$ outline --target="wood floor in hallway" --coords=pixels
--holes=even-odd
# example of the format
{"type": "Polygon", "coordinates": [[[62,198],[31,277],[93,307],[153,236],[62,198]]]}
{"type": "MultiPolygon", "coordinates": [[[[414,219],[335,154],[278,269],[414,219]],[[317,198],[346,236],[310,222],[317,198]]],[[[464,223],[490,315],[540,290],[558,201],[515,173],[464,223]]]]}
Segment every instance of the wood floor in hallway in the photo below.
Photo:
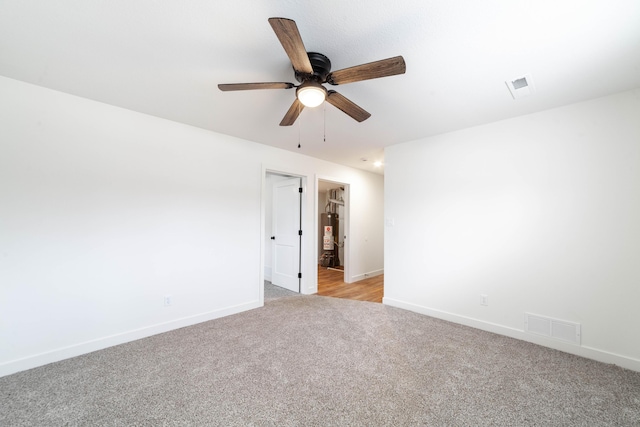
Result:
{"type": "Polygon", "coordinates": [[[348,284],[343,281],[343,271],[335,271],[318,265],[318,290],[317,295],[348,299],[382,303],[384,275],[379,275],[348,284]]]}

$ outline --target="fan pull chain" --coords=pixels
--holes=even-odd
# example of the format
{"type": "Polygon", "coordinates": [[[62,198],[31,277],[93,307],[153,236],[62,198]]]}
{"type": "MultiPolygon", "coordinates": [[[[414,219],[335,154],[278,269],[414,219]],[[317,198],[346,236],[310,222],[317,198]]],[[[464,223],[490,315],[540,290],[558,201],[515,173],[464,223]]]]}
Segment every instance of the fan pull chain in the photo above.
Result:
{"type": "Polygon", "coordinates": [[[326,101],[323,105],[323,122],[324,120],[323,127],[323,142],[327,143],[326,142],[326,101]]]}
{"type": "Polygon", "coordinates": [[[298,118],[297,122],[298,132],[298,140],[299,138],[298,149],[302,148],[301,147],[301,136],[300,123],[300,119],[301,109],[299,103],[298,105],[298,118]]]}

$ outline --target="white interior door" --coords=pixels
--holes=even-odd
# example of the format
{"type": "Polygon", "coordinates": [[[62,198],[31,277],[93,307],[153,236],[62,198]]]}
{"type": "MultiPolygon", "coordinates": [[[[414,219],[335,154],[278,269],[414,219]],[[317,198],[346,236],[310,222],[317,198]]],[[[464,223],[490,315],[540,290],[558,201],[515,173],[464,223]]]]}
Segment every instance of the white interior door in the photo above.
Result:
{"type": "Polygon", "coordinates": [[[272,217],[272,284],[300,293],[299,285],[300,281],[300,240],[301,220],[300,215],[301,193],[301,178],[293,178],[280,181],[273,184],[272,193],[273,208],[272,217]]]}

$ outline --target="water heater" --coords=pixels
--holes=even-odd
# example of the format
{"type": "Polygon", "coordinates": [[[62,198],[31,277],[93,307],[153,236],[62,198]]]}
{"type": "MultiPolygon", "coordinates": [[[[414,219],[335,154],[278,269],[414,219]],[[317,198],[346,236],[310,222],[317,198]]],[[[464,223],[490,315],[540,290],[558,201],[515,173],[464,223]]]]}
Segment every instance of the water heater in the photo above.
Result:
{"type": "Polygon", "coordinates": [[[339,232],[338,213],[329,212],[327,213],[322,213],[320,217],[321,235],[322,236],[323,248],[322,254],[320,258],[320,264],[325,267],[336,267],[340,266],[340,262],[338,252],[339,232]]]}

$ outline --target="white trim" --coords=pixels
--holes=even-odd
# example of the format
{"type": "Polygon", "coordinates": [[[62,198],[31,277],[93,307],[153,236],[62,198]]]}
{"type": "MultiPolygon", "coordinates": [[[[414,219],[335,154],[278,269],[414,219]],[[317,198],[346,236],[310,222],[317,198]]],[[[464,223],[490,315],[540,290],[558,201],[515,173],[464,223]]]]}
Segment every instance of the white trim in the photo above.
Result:
{"type": "Polygon", "coordinates": [[[373,277],[384,274],[384,269],[378,269],[380,270],[376,270],[362,274],[353,276],[351,279],[350,283],[356,282],[364,279],[373,277]]]}
{"type": "Polygon", "coordinates": [[[541,336],[529,334],[522,330],[451,313],[394,299],[393,298],[383,297],[383,304],[404,309],[421,314],[502,335],[543,346],[590,359],[605,363],[612,364],[631,370],[640,372],[640,360],[625,356],[590,347],[561,342],[541,336]]]}
{"type": "Polygon", "coordinates": [[[177,329],[258,308],[264,305],[258,301],[238,305],[177,319],[125,332],[91,340],[81,343],[10,361],[0,364],[0,377],[55,362],[111,347],[177,329]]]}

